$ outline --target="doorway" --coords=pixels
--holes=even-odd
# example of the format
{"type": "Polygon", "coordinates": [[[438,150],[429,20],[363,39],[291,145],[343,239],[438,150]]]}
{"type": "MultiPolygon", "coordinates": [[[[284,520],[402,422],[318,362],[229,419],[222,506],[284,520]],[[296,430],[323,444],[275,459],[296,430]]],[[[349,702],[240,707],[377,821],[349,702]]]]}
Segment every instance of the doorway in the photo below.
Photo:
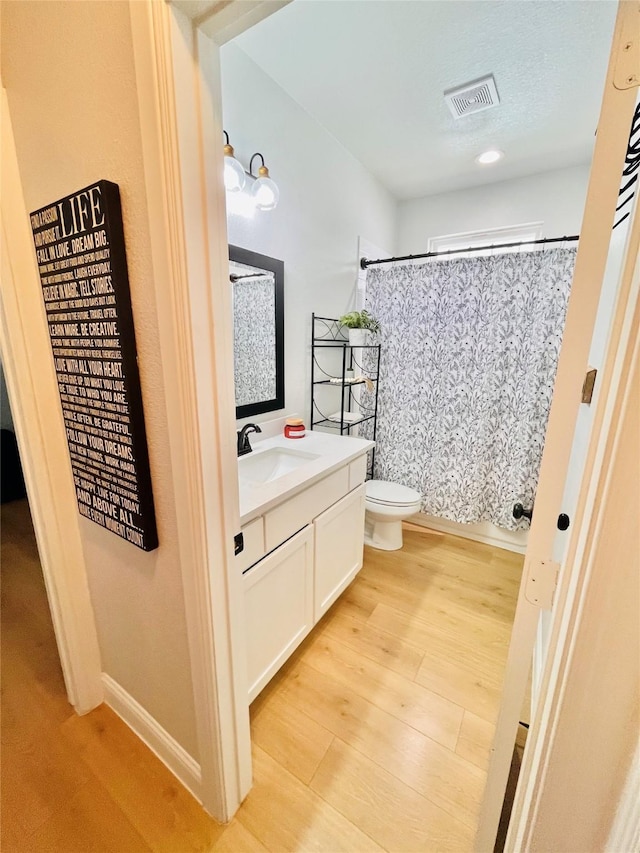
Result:
{"type": "MultiPolygon", "coordinates": [[[[54,806],[53,797],[38,807],[36,801],[42,774],[46,772],[43,763],[44,744],[51,729],[74,712],[68,702],[32,521],[13,430],[8,399],[2,376],[2,452],[1,559],[2,603],[1,607],[2,635],[2,847],[8,850],[20,850],[25,838],[37,830],[38,822],[54,806]]],[[[59,808],[73,785],[56,784],[56,803],[59,808]]]]}
{"type": "MultiPolygon", "coordinates": [[[[213,103],[213,109],[214,115],[209,115],[210,123],[207,127],[207,132],[211,142],[221,135],[222,127],[219,104],[216,96],[213,103]]],[[[561,494],[554,494],[553,500],[549,500],[549,506],[546,511],[543,509],[538,517],[547,516],[543,519],[545,524],[549,525],[550,529],[555,529],[555,518],[557,518],[557,513],[558,505],[561,501],[561,494]]],[[[599,269],[603,268],[608,242],[608,233],[605,238],[606,242],[603,255],[602,250],[602,230],[597,237],[598,245],[598,249],[591,255],[597,259],[597,265],[599,269]]],[[[623,127],[626,120],[626,129],[624,132],[624,147],[620,143],[620,134],[618,131],[618,143],[615,147],[618,155],[620,155],[626,145],[626,136],[628,136],[629,116],[629,98],[627,98],[626,112],[626,116],[620,123],[623,127]]],[[[582,372],[582,364],[586,362],[588,352],[583,348],[580,352],[576,360],[581,364],[576,371],[575,366],[570,380],[575,383],[576,379],[576,373],[582,372]]],[[[617,193],[619,174],[619,169],[617,174],[614,174],[615,192],[609,191],[608,196],[609,202],[613,201],[615,207],[615,196],[617,193]]],[[[218,197],[218,208],[215,214],[218,218],[219,229],[218,234],[224,233],[224,227],[220,222],[219,195],[218,197]]],[[[588,241],[590,227],[593,228],[597,226],[596,219],[593,215],[587,225],[587,239],[588,241]]],[[[546,553],[551,553],[551,547],[546,540],[544,544],[539,544],[539,549],[546,553]]],[[[518,694],[521,701],[524,685],[519,683],[513,693],[518,694]]],[[[205,78],[211,80],[215,79],[216,92],[218,85],[217,69],[215,69],[214,76],[208,76],[205,72],[205,78]]],[[[569,448],[565,445],[561,452],[568,457],[569,448]]],[[[581,266],[589,262],[589,254],[585,252],[585,260],[581,266]]],[[[513,715],[514,709],[510,706],[509,713],[512,719],[517,719],[513,715]]],[[[209,56],[205,59],[201,54],[202,61],[207,63],[211,61],[209,56]]],[[[204,109],[208,113],[211,109],[211,105],[209,102],[204,109]]],[[[201,37],[199,48],[203,50],[203,41],[201,37]]],[[[575,414],[569,417],[569,421],[573,422],[575,414]]],[[[609,184],[611,186],[611,173],[608,174],[609,184]]],[[[221,263],[217,267],[222,276],[221,263]]],[[[552,491],[558,492],[557,484],[552,491]]],[[[515,712],[516,716],[519,712],[519,707],[515,712]]],[[[221,296],[222,302],[224,302],[225,297],[221,296]]],[[[219,286],[219,284],[214,284],[214,288],[219,286]]],[[[500,794],[500,803],[503,798],[500,794]]],[[[511,738],[511,746],[513,743],[513,738],[511,738]]],[[[609,212],[612,212],[613,208],[612,206],[609,212]]],[[[533,556],[531,562],[535,562],[533,556]]],[[[513,706],[513,700],[509,701],[513,706]]],[[[595,196],[595,189],[592,195],[595,196]]],[[[542,525],[540,521],[538,527],[542,525]]],[[[526,681],[526,672],[524,677],[526,681]]],[[[604,157],[604,153],[600,156],[604,157]]],[[[501,783],[497,785],[500,787],[501,783]]]]}
{"type": "MultiPolygon", "coordinates": [[[[135,44],[144,55],[135,57],[153,68],[149,87],[139,87],[141,109],[150,112],[159,101],[167,111],[179,109],[177,125],[182,158],[177,157],[174,118],[161,128],[150,119],[142,131],[147,143],[155,153],[160,147],[165,159],[144,163],[152,172],[158,166],[159,180],[151,183],[149,197],[157,202],[150,213],[155,235],[166,236],[166,230],[155,228],[165,212],[165,198],[173,215],[179,198],[188,214],[188,228],[181,210],[172,221],[173,226],[167,252],[172,263],[166,265],[177,283],[170,309],[179,315],[182,330],[188,330],[183,341],[185,356],[177,356],[176,373],[190,394],[195,375],[200,408],[196,416],[190,409],[185,419],[195,436],[200,436],[207,464],[200,467],[207,472],[206,495],[193,497],[200,484],[190,482],[185,490],[186,500],[210,511],[191,514],[197,558],[192,564],[208,568],[191,586],[188,607],[202,654],[193,656],[202,689],[198,702],[203,718],[203,740],[218,745],[218,765],[211,759],[212,772],[205,774],[209,794],[208,807],[226,797],[229,814],[251,784],[240,672],[242,648],[241,627],[236,623],[237,591],[234,577],[225,577],[220,567],[224,553],[228,566],[237,522],[234,440],[229,425],[234,420],[228,368],[231,352],[228,330],[220,318],[230,316],[228,296],[223,287],[227,275],[224,207],[217,176],[219,163],[203,156],[203,149],[215,151],[221,135],[216,109],[218,96],[199,102],[200,93],[193,91],[193,57],[205,48],[206,35],[200,32],[190,41],[189,34],[194,35],[190,20],[175,22],[168,7],[158,4],[133,4],[131,15],[153,18],[158,27],[135,44]],[[174,61],[180,103],[175,105],[165,83],[170,75],[159,82],[157,75],[174,61]],[[193,132],[193,120],[201,113],[206,145],[193,132]],[[211,207],[202,221],[203,185],[211,207]],[[192,351],[191,328],[197,319],[197,336],[192,351]],[[169,32],[174,40],[175,56],[168,47],[169,32]],[[241,767],[237,774],[226,769],[235,764],[241,767]],[[213,789],[223,792],[221,798],[210,794],[213,789]],[[185,271],[185,253],[189,264],[189,277],[185,271]],[[196,368],[189,362],[195,354],[196,368]],[[224,710],[216,717],[218,705],[224,710]]],[[[244,13],[236,15],[238,4],[229,4],[224,8],[226,33],[243,18],[241,28],[250,23],[244,13]]],[[[554,524],[558,508],[551,500],[548,514],[554,524]]],[[[599,268],[599,258],[592,258],[592,268],[599,268]]],[[[199,447],[189,449],[197,456],[199,447]]],[[[202,3],[196,12],[203,13],[202,3]]]]}

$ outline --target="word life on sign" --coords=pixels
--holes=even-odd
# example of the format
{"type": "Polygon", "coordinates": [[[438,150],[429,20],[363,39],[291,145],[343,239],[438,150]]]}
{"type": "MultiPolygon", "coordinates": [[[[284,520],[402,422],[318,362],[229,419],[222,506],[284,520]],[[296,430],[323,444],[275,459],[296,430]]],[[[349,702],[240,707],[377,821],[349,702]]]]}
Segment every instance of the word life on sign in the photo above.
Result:
{"type": "Polygon", "coordinates": [[[103,180],[30,214],[31,222],[77,498],[79,513],[146,551],[153,550],[158,544],[134,333],[119,192],[117,184],[103,180]]]}

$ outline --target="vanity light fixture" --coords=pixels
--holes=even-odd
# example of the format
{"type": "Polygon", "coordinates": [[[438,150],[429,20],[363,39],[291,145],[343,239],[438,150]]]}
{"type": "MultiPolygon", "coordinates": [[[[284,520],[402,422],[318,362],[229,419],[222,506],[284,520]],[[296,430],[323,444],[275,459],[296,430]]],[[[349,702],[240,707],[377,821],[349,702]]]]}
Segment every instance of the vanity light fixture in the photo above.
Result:
{"type": "Polygon", "coordinates": [[[481,165],[491,165],[501,160],[504,156],[504,152],[497,149],[489,149],[476,157],[476,162],[481,165]]]}
{"type": "Polygon", "coordinates": [[[228,133],[223,131],[225,139],[224,152],[224,183],[226,191],[233,194],[234,202],[231,203],[231,196],[227,201],[228,210],[231,204],[235,212],[250,217],[255,209],[267,211],[275,209],[279,199],[279,189],[276,183],[271,179],[262,154],[257,152],[251,156],[248,172],[235,157],[233,148],[230,144],[228,133]],[[245,188],[247,176],[251,179],[252,183],[248,193],[242,195],[241,191],[245,188]],[[257,175],[253,171],[253,163],[256,158],[260,158],[261,164],[258,168],[257,175]]]}
{"type": "Polygon", "coordinates": [[[244,187],[246,182],[246,178],[245,171],[242,165],[235,157],[233,148],[230,144],[227,132],[223,131],[225,137],[224,154],[224,183],[226,191],[234,193],[241,191],[244,187]]]}
{"type": "Polygon", "coordinates": [[[250,192],[257,209],[266,211],[274,209],[277,205],[279,198],[279,190],[277,185],[269,176],[269,171],[265,164],[264,157],[260,152],[256,152],[250,159],[249,176],[255,180],[250,192]],[[253,172],[253,162],[256,157],[260,158],[262,162],[258,169],[257,177],[253,172]]]}

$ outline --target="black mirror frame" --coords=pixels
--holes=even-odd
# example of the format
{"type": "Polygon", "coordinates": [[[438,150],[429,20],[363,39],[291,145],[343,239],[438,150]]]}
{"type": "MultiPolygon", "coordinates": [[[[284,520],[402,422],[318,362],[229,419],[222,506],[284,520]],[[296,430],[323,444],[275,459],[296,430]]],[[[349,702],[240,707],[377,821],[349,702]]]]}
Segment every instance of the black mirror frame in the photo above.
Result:
{"type": "Polygon", "coordinates": [[[229,260],[273,272],[275,281],[275,324],[276,346],[276,393],[273,399],[244,405],[236,407],[236,420],[285,408],[284,369],[284,262],[280,260],[229,244],[229,260]]]}

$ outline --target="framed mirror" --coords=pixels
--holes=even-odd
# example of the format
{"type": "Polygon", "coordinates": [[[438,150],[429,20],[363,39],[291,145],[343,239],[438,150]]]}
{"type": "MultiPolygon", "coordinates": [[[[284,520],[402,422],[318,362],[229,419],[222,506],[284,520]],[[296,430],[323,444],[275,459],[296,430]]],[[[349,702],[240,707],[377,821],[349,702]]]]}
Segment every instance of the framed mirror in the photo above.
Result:
{"type": "Polygon", "coordinates": [[[232,287],[234,335],[234,372],[236,415],[238,419],[284,408],[284,265],[283,261],[238,247],[229,245],[229,274],[232,287]]]}

